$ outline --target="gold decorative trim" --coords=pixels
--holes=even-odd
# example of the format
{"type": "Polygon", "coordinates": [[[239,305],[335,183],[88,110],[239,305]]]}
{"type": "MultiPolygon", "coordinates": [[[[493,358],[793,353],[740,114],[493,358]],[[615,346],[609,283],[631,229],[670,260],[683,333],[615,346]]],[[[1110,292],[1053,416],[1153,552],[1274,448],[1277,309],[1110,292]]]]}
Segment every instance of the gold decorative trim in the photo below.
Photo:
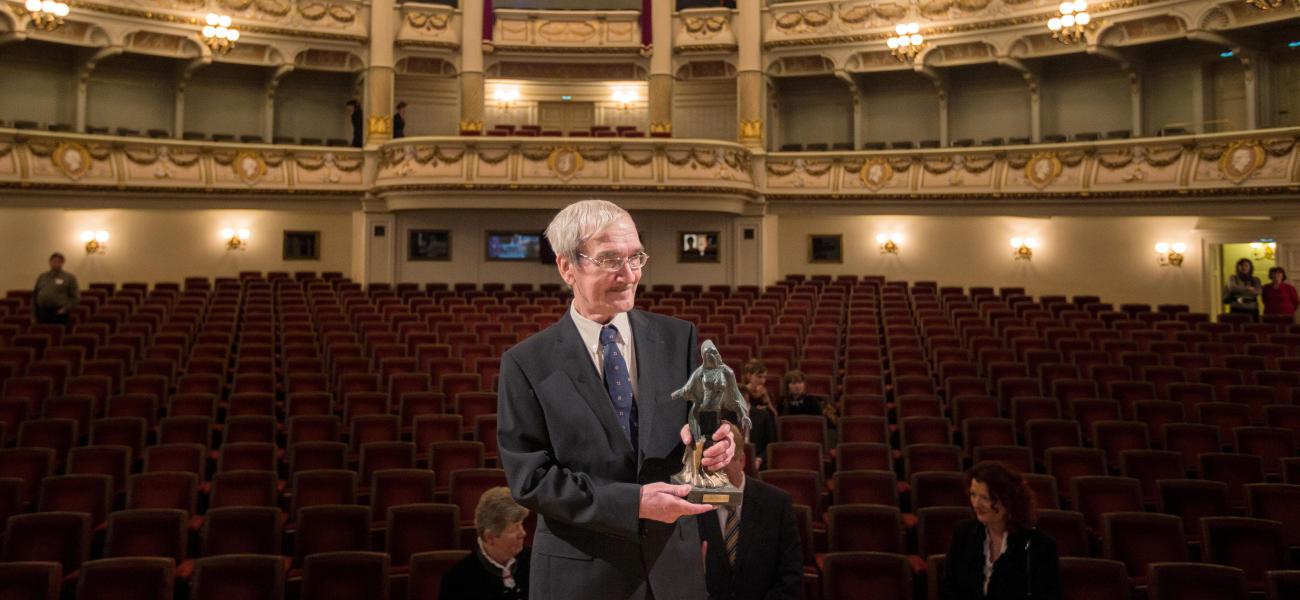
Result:
{"type": "MultiPolygon", "coordinates": [[[[186,26],[202,27],[198,17],[190,17],[156,12],[85,1],[78,1],[73,5],[79,9],[85,9],[122,16],[186,26]]],[[[242,33],[258,33],[316,39],[352,42],[364,44],[369,40],[366,36],[356,35],[325,33],[314,30],[299,30],[240,23],[239,28],[242,33]]]]}
{"type": "Polygon", "coordinates": [[[547,158],[548,168],[566,182],[584,168],[584,160],[583,155],[571,146],[561,146],[552,150],[547,158]]]}
{"type": "Polygon", "coordinates": [[[740,125],[740,141],[761,141],[763,136],[763,119],[755,119],[753,120],[741,120],[740,125]]]}
{"type": "Polygon", "coordinates": [[[59,171],[72,180],[78,180],[88,172],[93,164],[90,152],[81,144],[77,142],[62,142],[54,150],[50,158],[59,171]]]}
{"type": "Polygon", "coordinates": [[[1062,170],[1062,162],[1053,151],[1034,154],[1024,166],[1024,176],[1031,185],[1038,189],[1043,189],[1059,176],[1062,170]]]}
{"type": "Polygon", "coordinates": [[[597,46],[574,46],[570,47],[560,46],[544,46],[510,45],[494,44],[494,52],[522,52],[548,54],[581,54],[604,55],[639,54],[642,49],[638,46],[617,47],[597,46]]]}
{"type": "Polygon", "coordinates": [[[671,122],[666,122],[656,121],[650,123],[650,133],[666,133],[671,134],[673,128],[671,122]]]}
{"type": "Polygon", "coordinates": [[[393,130],[392,119],[392,115],[370,115],[368,118],[368,126],[367,130],[370,135],[391,135],[393,130]]]}
{"type": "Polygon", "coordinates": [[[1218,162],[1218,168],[1223,177],[1235,184],[1239,184],[1247,179],[1265,163],[1266,159],[1265,150],[1257,140],[1241,140],[1232,143],[1220,156],[1218,162]]]}
{"type": "Polygon", "coordinates": [[[237,153],[230,164],[233,172],[239,179],[250,186],[255,184],[265,176],[267,171],[267,163],[260,154],[245,151],[237,153]]]}
{"type": "Polygon", "coordinates": [[[461,120],[459,126],[461,131],[468,132],[481,132],[484,128],[484,124],[482,120],[461,120]]]}
{"type": "Polygon", "coordinates": [[[893,178],[894,170],[889,161],[881,158],[873,158],[864,162],[859,171],[858,175],[860,180],[866,188],[874,192],[881,189],[893,178]]]}

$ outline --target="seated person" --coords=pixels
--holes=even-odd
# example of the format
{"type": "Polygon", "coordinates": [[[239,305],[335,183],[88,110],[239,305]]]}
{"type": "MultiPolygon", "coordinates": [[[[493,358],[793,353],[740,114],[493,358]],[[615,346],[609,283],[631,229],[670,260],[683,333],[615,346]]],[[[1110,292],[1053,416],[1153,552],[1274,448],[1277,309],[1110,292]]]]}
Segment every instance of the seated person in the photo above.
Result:
{"type": "Polygon", "coordinates": [[[475,511],[475,526],[477,534],[477,546],[474,552],[447,571],[441,582],[439,598],[443,600],[524,600],[528,599],[529,555],[524,545],[525,533],[523,522],[529,511],[514,501],[507,487],[494,487],[483,493],[475,511]]]}
{"type": "Polygon", "coordinates": [[[767,445],[777,440],[776,420],[777,416],[775,407],[771,401],[766,387],[767,369],[759,359],[751,359],[744,367],[740,384],[741,391],[750,406],[750,415],[752,422],[752,428],[747,437],[755,444],[756,469],[761,468],[767,445]]]}

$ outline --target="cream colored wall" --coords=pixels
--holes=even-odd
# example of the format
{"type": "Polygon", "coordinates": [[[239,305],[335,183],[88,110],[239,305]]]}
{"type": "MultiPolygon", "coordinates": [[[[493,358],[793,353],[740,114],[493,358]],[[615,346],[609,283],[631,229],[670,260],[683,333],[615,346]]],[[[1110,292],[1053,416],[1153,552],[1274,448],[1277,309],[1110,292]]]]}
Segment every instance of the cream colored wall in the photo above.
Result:
{"type": "Polygon", "coordinates": [[[76,91],[76,70],[72,46],[28,42],[0,45],[0,109],[0,120],[33,120],[43,124],[56,123],[73,124],[75,117],[76,91]]]}
{"type": "Polygon", "coordinates": [[[287,74],[277,89],[275,115],[275,136],[351,139],[351,134],[345,104],[352,96],[352,76],[348,74],[313,71],[298,71],[287,74]]]}
{"type": "Polygon", "coordinates": [[[1168,124],[1179,124],[1184,127],[1192,122],[1198,112],[1194,105],[1203,95],[1200,73],[1200,63],[1202,58],[1194,56],[1172,56],[1155,54],[1143,68],[1143,78],[1144,128],[1146,134],[1153,135],[1168,124]]]}
{"type": "MultiPolygon", "coordinates": [[[[512,283],[550,283],[559,281],[554,265],[537,262],[517,262],[486,261],[485,256],[485,232],[492,230],[542,231],[554,215],[554,211],[421,211],[398,214],[396,230],[397,281],[497,282],[512,283]],[[406,261],[408,233],[411,229],[446,229],[452,232],[452,262],[406,261]]],[[[677,213],[633,212],[645,250],[652,256],[643,275],[642,284],[671,283],[730,284],[735,276],[736,248],[731,216],[711,213],[677,213]],[[718,263],[677,263],[678,233],[687,231],[716,231],[720,234],[722,246],[718,263]]]]}
{"type": "Polygon", "coordinates": [[[677,81],[674,86],[673,109],[674,137],[716,139],[733,141],[737,139],[737,115],[736,82],[732,79],[696,81],[677,81]]]}
{"type": "Polygon", "coordinates": [[[78,276],[83,285],[97,281],[179,281],[188,276],[235,276],[241,270],[283,270],[340,271],[351,274],[351,213],[316,210],[273,211],[257,210],[76,209],[0,208],[0,237],[3,241],[4,268],[0,268],[0,289],[26,289],[45,268],[49,253],[60,250],[68,259],[66,269],[78,276]],[[317,230],[321,232],[321,261],[283,261],[281,241],[283,230],[317,230]],[[252,237],[247,251],[227,252],[219,232],[225,227],[251,229],[252,237]],[[107,230],[110,234],[107,253],[87,256],[78,235],[85,230],[107,230]]]}
{"type": "Polygon", "coordinates": [[[951,139],[971,138],[977,141],[993,137],[1026,137],[1030,135],[1030,104],[1028,87],[1019,73],[1009,68],[992,65],[976,65],[952,70],[949,82],[949,114],[951,139]]]}
{"type": "Polygon", "coordinates": [[[936,90],[932,82],[918,74],[910,72],[884,72],[863,75],[859,79],[859,88],[863,95],[865,123],[865,141],[881,141],[885,142],[939,138],[939,104],[936,90]]]}
{"type": "Polygon", "coordinates": [[[458,134],[459,116],[459,84],[457,78],[407,75],[398,74],[395,78],[394,100],[398,102],[403,101],[409,103],[406,112],[406,135],[411,136],[440,135],[454,135],[458,134]]]}
{"type": "Polygon", "coordinates": [[[136,55],[121,55],[106,59],[96,67],[89,81],[87,97],[87,126],[104,126],[114,129],[121,127],[133,128],[143,132],[149,129],[172,130],[174,123],[174,86],[171,71],[175,62],[159,58],[136,55]]]}
{"type": "Polygon", "coordinates": [[[779,273],[838,274],[882,274],[892,280],[932,280],[944,285],[1024,286],[1030,294],[1099,294],[1105,302],[1185,303],[1200,311],[1208,310],[1202,295],[1201,239],[1195,230],[1195,217],[1063,217],[1049,218],[983,217],[856,216],[810,217],[782,213],[779,224],[779,273]],[[844,264],[808,264],[808,236],[812,234],[844,234],[844,264]],[[1188,247],[1182,268],[1157,266],[1153,246],[1157,241],[1184,242],[1188,247]],[[1009,239],[1014,236],[1038,238],[1040,245],[1031,261],[1013,260],[1009,239]],[[874,240],[878,232],[901,232],[905,237],[898,255],[881,255],[874,240]]]}
{"type": "Polygon", "coordinates": [[[1101,132],[1131,128],[1131,102],[1127,77],[1116,62],[1087,55],[1079,55],[1044,62],[1046,70],[1041,87],[1042,129],[1045,134],[1063,134],[1070,135],[1081,132],[1101,132]]]}
{"type": "Polygon", "coordinates": [[[780,132],[778,144],[796,144],[853,142],[853,106],[852,97],[846,83],[832,76],[778,78],[780,118],[780,132]]]}
{"type": "Polygon", "coordinates": [[[260,134],[263,130],[263,118],[265,103],[265,81],[269,74],[267,69],[235,65],[214,64],[197,70],[187,87],[185,110],[185,130],[207,133],[226,133],[235,135],[260,134]]]}
{"type": "Polygon", "coordinates": [[[1274,55],[1271,70],[1272,77],[1271,112],[1263,115],[1261,126],[1282,127],[1300,125],[1300,48],[1291,48],[1284,52],[1280,52],[1274,55]]]}

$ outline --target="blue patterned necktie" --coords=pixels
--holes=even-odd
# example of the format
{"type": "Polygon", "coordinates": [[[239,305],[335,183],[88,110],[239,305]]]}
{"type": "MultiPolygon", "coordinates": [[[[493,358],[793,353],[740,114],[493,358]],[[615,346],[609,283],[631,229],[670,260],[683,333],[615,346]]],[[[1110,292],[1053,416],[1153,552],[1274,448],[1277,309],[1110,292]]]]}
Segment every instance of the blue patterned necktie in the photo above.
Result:
{"type": "Polygon", "coordinates": [[[618,329],[610,323],[601,329],[600,338],[603,363],[603,378],[621,428],[636,454],[638,445],[637,432],[637,409],[626,362],[617,345],[618,329]]]}

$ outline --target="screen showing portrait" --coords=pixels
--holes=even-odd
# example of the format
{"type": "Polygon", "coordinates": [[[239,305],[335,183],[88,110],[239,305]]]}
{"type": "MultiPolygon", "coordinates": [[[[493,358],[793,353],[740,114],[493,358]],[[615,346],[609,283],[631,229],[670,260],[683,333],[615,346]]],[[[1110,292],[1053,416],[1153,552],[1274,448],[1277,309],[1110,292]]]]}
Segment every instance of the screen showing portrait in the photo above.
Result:
{"type": "Polygon", "coordinates": [[[679,233],[679,262],[719,262],[719,232],[715,231],[694,231],[679,233]]]}
{"type": "Polygon", "coordinates": [[[493,231],[486,233],[486,259],[496,261],[532,261],[537,262],[541,260],[541,243],[542,235],[538,232],[514,232],[493,231]]]}

